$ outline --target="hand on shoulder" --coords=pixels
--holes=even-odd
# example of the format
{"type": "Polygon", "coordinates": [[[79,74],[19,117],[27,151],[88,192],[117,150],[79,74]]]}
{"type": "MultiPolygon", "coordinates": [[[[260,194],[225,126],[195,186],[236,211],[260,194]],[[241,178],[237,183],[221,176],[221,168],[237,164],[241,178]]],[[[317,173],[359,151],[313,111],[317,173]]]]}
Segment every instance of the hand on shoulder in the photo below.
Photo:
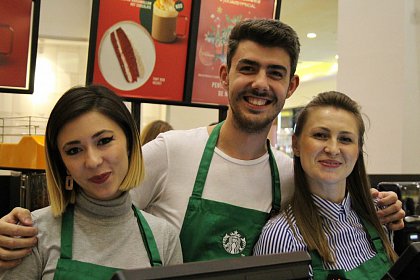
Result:
{"type": "Polygon", "coordinates": [[[26,209],[17,207],[13,209],[10,213],[0,219],[0,269],[6,269],[14,267],[20,263],[22,258],[28,255],[32,252],[32,248],[37,242],[36,233],[37,235],[37,229],[32,226],[32,221],[30,211],[26,209]]]}
{"type": "Polygon", "coordinates": [[[372,189],[371,192],[373,198],[377,198],[378,200],[377,204],[381,209],[376,212],[379,218],[381,223],[387,225],[388,229],[395,231],[396,230],[400,230],[404,228],[404,222],[405,212],[402,208],[402,202],[398,198],[396,193],[391,191],[386,191],[380,192],[375,189],[372,189]]]}

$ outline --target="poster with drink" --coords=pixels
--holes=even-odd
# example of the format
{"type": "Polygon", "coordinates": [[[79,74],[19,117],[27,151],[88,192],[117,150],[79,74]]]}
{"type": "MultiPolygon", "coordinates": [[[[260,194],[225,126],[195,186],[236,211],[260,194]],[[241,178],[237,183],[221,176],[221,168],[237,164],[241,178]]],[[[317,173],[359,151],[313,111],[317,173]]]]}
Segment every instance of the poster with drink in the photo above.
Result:
{"type": "Polygon", "coordinates": [[[231,30],[237,22],[247,18],[274,18],[279,12],[280,7],[277,7],[277,1],[273,0],[201,0],[201,5],[199,11],[199,21],[195,51],[195,64],[193,74],[191,100],[194,103],[202,103],[224,105],[228,104],[227,93],[223,88],[219,81],[219,69],[221,64],[226,62],[226,55],[228,39],[231,30]]]}
{"type": "Polygon", "coordinates": [[[37,48],[40,1],[24,0],[19,1],[11,0],[0,0],[0,92],[17,93],[33,93],[34,81],[35,64],[37,48]]]}
{"type": "Polygon", "coordinates": [[[138,99],[156,99],[166,101],[182,101],[183,97],[191,8],[191,0],[94,0],[88,63],[87,83],[101,84],[107,86],[123,97],[138,99]]]}

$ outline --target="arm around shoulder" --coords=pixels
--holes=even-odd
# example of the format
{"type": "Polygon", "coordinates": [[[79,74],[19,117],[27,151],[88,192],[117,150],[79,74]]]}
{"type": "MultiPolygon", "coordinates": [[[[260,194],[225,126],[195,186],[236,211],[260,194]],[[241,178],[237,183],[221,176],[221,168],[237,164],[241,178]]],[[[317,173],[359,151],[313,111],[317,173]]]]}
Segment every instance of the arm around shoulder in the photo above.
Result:
{"type": "Polygon", "coordinates": [[[18,266],[11,268],[7,270],[0,270],[0,280],[13,280],[17,279],[22,280],[37,280],[42,278],[42,273],[43,269],[39,254],[36,247],[32,249],[31,254],[22,259],[22,261],[18,266]]]}
{"type": "Polygon", "coordinates": [[[390,191],[384,191],[380,192],[373,188],[371,190],[372,197],[378,199],[377,204],[380,208],[377,212],[379,218],[381,223],[387,226],[389,230],[400,230],[404,228],[404,222],[405,212],[402,207],[402,202],[398,198],[397,193],[390,191]]]}
{"type": "Polygon", "coordinates": [[[36,227],[32,227],[32,219],[29,210],[21,208],[14,208],[10,213],[0,219],[0,268],[7,269],[15,266],[19,264],[22,258],[31,253],[31,248],[35,245],[37,241],[36,237],[37,231],[36,227]]]}

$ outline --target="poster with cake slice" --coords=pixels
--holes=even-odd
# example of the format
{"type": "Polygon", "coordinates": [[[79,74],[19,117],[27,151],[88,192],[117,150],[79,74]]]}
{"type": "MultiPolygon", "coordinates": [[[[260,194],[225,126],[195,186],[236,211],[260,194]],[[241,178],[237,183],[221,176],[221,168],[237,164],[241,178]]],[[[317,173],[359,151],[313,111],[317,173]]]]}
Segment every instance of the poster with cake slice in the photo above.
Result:
{"type": "Polygon", "coordinates": [[[199,21],[195,51],[195,64],[193,74],[191,100],[194,103],[201,103],[223,105],[228,104],[227,93],[220,84],[219,79],[219,69],[221,64],[226,62],[226,56],[228,37],[233,26],[239,21],[246,18],[274,18],[279,12],[279,8],[276,0],[237,0],[233,1],[227,0],[218,1],[210,0],[201,0],[201,5],[199,11],[199,21]]]}
{"type": "Polygon", "coordinates": [[[181,1],[171,0],[94,0],[90,41],[89,48],[87,83],[102,84],[109,87],[123,97],[130,99],[136,99],[170,101],[183,101],[186,62],[187,58],[189,29],[192,0],[185,0],[181,1]]]}

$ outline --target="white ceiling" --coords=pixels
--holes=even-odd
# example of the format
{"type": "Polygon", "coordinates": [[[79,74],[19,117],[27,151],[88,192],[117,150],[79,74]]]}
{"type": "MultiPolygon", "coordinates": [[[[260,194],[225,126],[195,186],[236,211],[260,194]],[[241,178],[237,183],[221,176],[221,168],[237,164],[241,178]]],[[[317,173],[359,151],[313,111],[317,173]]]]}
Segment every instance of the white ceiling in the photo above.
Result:
{"type": "Polygon", "coordinates": [[[295,29],[299,36],[301,44],[301,52],[300,61],[315,61],[330,62],[335,61],[335,57],[337,53],[336,47],[337,31],[338,0],[282,0],[281,7],[280,20],[288,24],[295,29]],[[313,32],[317,34],[317,38],[311,39],[307,38],[306,33],[313,32]]]}

